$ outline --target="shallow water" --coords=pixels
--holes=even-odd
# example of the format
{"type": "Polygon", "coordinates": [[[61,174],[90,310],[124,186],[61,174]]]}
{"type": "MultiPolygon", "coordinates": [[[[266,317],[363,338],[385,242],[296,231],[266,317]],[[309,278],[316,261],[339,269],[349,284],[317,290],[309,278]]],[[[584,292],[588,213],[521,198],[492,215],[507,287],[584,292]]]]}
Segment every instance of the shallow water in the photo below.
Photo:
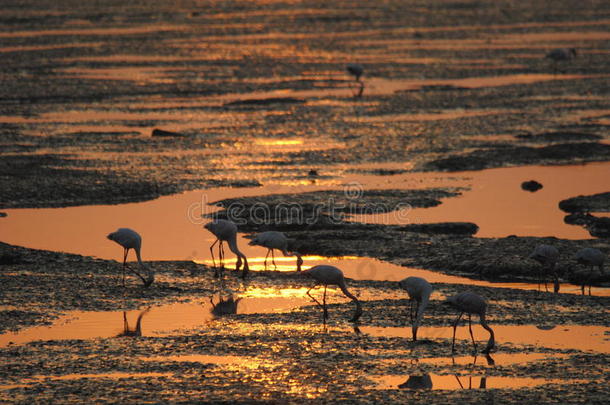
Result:
{"type": "MultiPolygon", "coordinates": [[[[409,173],[390,176],[350,175],[321,184],[302,184],[296,185],[268,184],[262,187],[232,188],[214,188],[161,197],[155,200],[138,203],[38,209],[13,209],[3,210],[9,215],[1,220],[0,241],[27,247],[87,255],[107,259],[119,259],[120,248],[106,239],[106,235],[120,227],[129,227],[137,230],[143,237],[142,253],[144,260],[210,260],[209,247],[215,238],[201,227],[207,221],[203,216],[219,209],[209,204],[222,199],[282,193],[296,193],[343,188],[346,193],[358,192],[366,194],[366,189],[406,189],[436,187],[470,187],[461,197],[444,199],[439,206],[372,215],[355,215],[352,220],[377,223],[396,223],[400,224],[457,221],[469,221],[478,224],[478,237],[531,236],[552,236],[569,239],[590,239],[589,233],[581,227],[563,223],[564,214],[556,205],[564,198],[607,191],[607,175],[610,163],[594,163],[577,166],[529,166],[447,174],[409,173]],[[537,179],[544,187],[534,194],[519,188],[522,181],[537,179]]],[[[262,247],[250,247],[242,237],[238,243],[246,255],[254,258],[266,253],[262,247]]]]}

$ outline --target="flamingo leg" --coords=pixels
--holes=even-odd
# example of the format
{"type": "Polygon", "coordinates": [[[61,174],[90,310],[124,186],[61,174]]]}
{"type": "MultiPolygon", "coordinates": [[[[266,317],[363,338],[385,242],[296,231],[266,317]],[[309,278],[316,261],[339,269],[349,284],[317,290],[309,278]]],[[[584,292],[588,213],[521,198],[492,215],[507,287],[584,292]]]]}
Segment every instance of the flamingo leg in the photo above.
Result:
{"type": "Polygon", "coordinates": [[[409,309],[410,321],[412,324],[413,320],[413,299],[409,299],[409,309]]]}
{"type": "Polygon", "coordinates": [[[271,251],[272,253],[272,249],[268,248],[267,254],[266,254],[264,262],[264,269],[267,270],[267,260],[270,253],[271,251]]]}
{"type": "Polygon", "coordinates": [[[327,285],[324,286],[323,303],[323,317],[325,321],[328,317],[328,315],[326,303],[326,297],[327,285]]]}
{"type": "Polygon", "coordinates": [[[460,312],[459,316],[453,324],[453,330],[452,349],[452,354],[454,351],[455,340],[456,330],[457,326],[463,314],[463,312],[460,312]]]}
{"type": "Polygon", "coordinates": [[[216,239],[212,245],[210,246],[210,250],[213,262],[213,267],[217,268],[216,267],[215,260],[213,252],[213,249],[217,242],[218,244],[219,240],[220,239],[216,239]]]}
{"type": "Polygon", "coordinates": [[[220,262],[220,266],[223,270],[224,268],[224,262],[225,256],[224,249],[224,245],[222,240],[220,240],[219,249],[220,262]]]}
{"type": "Polygon", "coordinates": [[[324,305],[321,303],[314,297],[310,294],[310,291],[315,288],[321,283],[317,282],[305,293],[316,303],[316,304],[323,308],[324,308],[324,305]]]}
{"type": "Polygon", "coordinates": [[[471,315],[469,312],[468,316],[469,326],[469,330],[473,344],[475,352],[476,352],[477,349],[473,334],[471,320],[471,315]]]}

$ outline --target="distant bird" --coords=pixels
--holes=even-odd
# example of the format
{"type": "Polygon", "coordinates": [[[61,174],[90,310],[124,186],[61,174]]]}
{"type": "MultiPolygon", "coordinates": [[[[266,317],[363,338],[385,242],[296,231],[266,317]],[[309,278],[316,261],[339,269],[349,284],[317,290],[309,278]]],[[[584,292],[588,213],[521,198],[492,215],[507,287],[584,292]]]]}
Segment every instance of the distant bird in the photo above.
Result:
{"type": "Polygon", "coordinates": [[[400,287],[407,291],[410,299],[409,313],[412,324],[412,331],[413,341],[417,341],[417,330],[429,301],[433,289],[427,280],[419,277],[408,277],[399,282],[400,287]],[[413,319],[413,301],[417,302],[415,310],[416,314],[415,322],[413,319]]]}
{"type": "Polygon", "coordinates": [[[576,48],[558,48],[552,50],[545,55],[545,58],[551,59],[553,63],[553,67],[555,74],[557,71],[557,67],[559,62],[565,62],[569,61],[574,58],[577,54],[576,48]]]}
{"type": "Polygon", "coordinates": [[[107,235],[107,238],[119,244],[124,248],[123,271],[123,286],[125,286],[125,274],[126,260],[130,249],[134,249],[138,262],[142,270],[147,273],[147,278],[145,278],[135,270],[130,268],[130,270],[140,278],[143,282],[145,287],[150,286],[154,281],[154,272],[142,262],[141,255],[141,251],[142,237],[135,231],[128,228],[119,228],[118,230],[107,235]]]}
{"type": "Polygon", "coordinates": [[[267,260],[270,252],[272,256],[272,262],[277,270],[277,266],[274,260],[274,250],[276,249],[281,251],[285,257],[292,256],[297,256],[297,271],[301,271],[301,266],[303,262],[301,255],[296,252],[288,252],[288,238],[282,232],[272,231],[268,231],[257,234],[249,243],[250,246],[260,246],[268,248],[264,263],[265,271],[267,268],[267,260]]]}
{"type": "Polygon", "coordinates": [[[214,267],[216,267],[215,261],[213,253],[213,248],[216,243],[220,242],[218,250],[219,250],[220,261],[221,267],[223,267],[224,251],[223,242],[227,242],[231,251],[236,254],[237,258],[236,269],[238,272],[241,267],[243,259],[244,265],[242,276],[244,279],[249,272],[249,268],[246,256],[241,252],[237,246],[237,225],[231,221],[222,219],[217,219],[204,225],[204,228],[211,232],[217,238],[210,247],[214,267]]]}
{"type": "Polygon", "coordinates": [[[585,294],[585,286],[588,282],[589,286],[589,295],[591,295],[591,281],[594,277],[594,267],[597,266],[599,270],[600,275],[604,275],[603,269],[603,265],[605,261],[605,256],[599,249],[593,248],[583,248],[576,253],[576,259],[578,263],[583,265],[586,267],[590,267],[588,277],[583,277],[581,287],[581,291],[584,296],[585,294]]]}
{"type": "Polygon", "coordinates": [[[355,63],[348,63],[345,69],[349,72],[348,73],[354,76],[356,81],[360,81],[360,78],[364,72],[364,68],[362,65],[355,63]]]}
{"type": "Polygon", "coordinates": [[[559,279],[555,267],[559,257],[559,251],[553,246],[546,244],[541,244],[536,247],[529,257],[537,262],[542,266],[538,273],[538,288],[540,289],[541,280],[544,279],[545,289],[548,292],[546,276],[548,274],[552,274],[554,278],[554,291],[555,293],[559,292],[559,279]]]}
{"type": "Polygon", "coordinates": [[[326,304],[326,290],[328,285],[336,285],[340,288],[344,295],[353,300],[356,305],[356,310],[352,319],[351,322],[356,322],[362,314],[362,310],[361,305],[358,299],[350,293],[347,289],[343,272],[336,267],[328,265],[318,265],[302,272],[302,274],[309,276],[317,282],[305,293],[311,298],[320,306],[323,308],[323,318],[325,322],[328,317],[328,314],[326,304]],[[310,294],[311,290],[319,285],[324,285],[324,291],[323,302],[322,304],[310,294]]]}
{"type": "Polygon", "coordinates": [[[354,76],[357,83],[359,83],[360,87],[358,91],[355,95],[355,97],[361,97],[363,93],[364,89],[364,84],[361,80],[361,76],[362,76],[364,72],[364,68],[362,65],[355,63],[348,63],[346,67],[347,72],[353,76],[354,76]]]}
{"type": "Polygon", "coordinates": [[[494,333],[492,329],[487,324],[485,318],[487,304],[483,298],[476,294],[471,292],[463,292],[449,298],[444,302],[457,309],[460,313],[453,325],[452,354],[454,351],[456,328],[464,312],[468,314],[469,328],[470,333],[475,350],[476,352],[476,345],[472,331],[471,320],[471,314],[477,314],[480,318],[480,325],[490,333],[490,337],[486,347],[483,353],[488,354],[495,344],[494,333]]]}

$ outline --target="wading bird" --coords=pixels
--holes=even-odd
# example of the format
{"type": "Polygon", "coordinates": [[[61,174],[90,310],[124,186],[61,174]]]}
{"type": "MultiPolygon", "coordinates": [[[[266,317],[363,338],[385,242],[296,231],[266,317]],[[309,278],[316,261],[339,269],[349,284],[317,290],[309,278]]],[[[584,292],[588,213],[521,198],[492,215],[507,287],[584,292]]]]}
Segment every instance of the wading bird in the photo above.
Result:
{"type": "Polygon", "coordinates": [[[578,263],[584,265],[587,270],[589,270],[587,275],[584,275],[582,280],[581,287],[581,291],[584,296],[585,294],[585,285],[588,284],[589,286],[589,295],[591,295],[591,288],[592,280],[594,277],[594,268],[596,265],[599,269],[599,274],[603,276],[603,265],[605,261],[605,256],[599,249],[593,248],[583,248],[576,253],[576,259],[578,263]]]}
{"type": "Polygon", "coordinates": [[[119,228],[118,230],[107,235],[107,238],[119,244],[124,248],[123,271],[123,286],[125,286],[125,274],[126,260],[130,249],[134,249],[139,264],[142,270],[147,273],[147,278],[145,278],[135,270],[130,268],[130,270],[140,278],[146,287],[150,286],[154,281],[154,273],[151,268],[150,268],[143,263],[141,257],[141,251],[142,237],[135,231],[128,228],[119,228]]]}
{"type": "Polygon", "coordinates": [[[249,245],[256,246],[260,246],[268,248],[264,263],[265,271],[267,268],[267,260],[270,252],[272,256],[272,263],[277,271],[277,266],[274,260],[274,250],[276,249],[282,252],[285,257],[292,256],[297,256],[297,271],[301,271],[301,266],[303,262],[302,258],[298,252],[288,252],[288,239],[282,232],[272,231],[268,231],[257,234],[249,243],[249,245]]]}
{"type": "Polygon", "coordinates": [[[487,304],[483,298],[478,295],[471,292],[463,292],[449,298],[444,302],[457,309],[460,313],[453,325],[452,354],[454,351],[456,329],[461,318],[464,313],[468,313],[469,329],[475,351],[477,349],[472,330],[471,321],[471,314],[477,314],[480,318],[480,325],[490,333],[490,337],[487,346],[482,352],[488,354],[495,344],[494,332],[487,324],[485,318],[487,304]]]}
{"type": "Polygon", "coordinates": [[[409,308],[409,313],[412,324],[412,331],[413,341],[417,341],[417,330],[429,301],[433,289],[427,280],[419,277],[408,277],[399,282],[400,287],[407,291],[410,303],[409,308]],[[415,310],[416,314],[415,321],[413,318],[413,301],[417,302],[415,310]]]}
{"type": "Polygon", "coordinates": [[[323,317],[324,323],[328,317],[328,314],[326,304],[326,290],[328,285],[336,285],[340,288],[344,295],[353,300],[357,306],[353,318],[349,321],[356,322],[362,314],[362,309],[359,300],[347,290],[347,288],[344,275],[342,271],[336,267],[328,265],[317,265],[301,273],[314,279],[316,282],[306,293],[309,297],[313,299],[317,304],[323,308],[323,317]],[[324,285],[323,303],[321,303],[310,294],[310,291],[320,285],[324,285]]]}
{"type": "Polygon", "coordinates": [[[355,63],[348,63],[346,67],[347,72],[353,76],[354,76],[356,81],[359,85],[360,86],[358,91],[355,95],[355,97],[361,97],[363,93],[364,89],[364,83],[360,79],[364,72],[364,68],[362,65],[355,63]]]}
{"type": "Polygon", "coordinates": [[[558,48],[552,50],[545,55],[545,58],[551,59],[553,63],[553,67],[554,73],[557,73],[558,67],[559,62],[569,61],[574,58],[577,54],[576,48],[558,48]]]}
{"type": "Polygon", "coordinates": [[[529,257],[537,262],[542,266],[538,273],[538,288],[540,289],[541,280],[544,279],[545,291],[548,291],[547,284],[546,275],[550,273],[554,278],[554,292],[558,293],[560,288],[559,283],[559,279],[555,267],[559,257],[559,251],[553,246],[545,244],[541,244],[536,247],[529,257]]]}
{"type": "MultiPolygon", "coordinates": [[[[249,268],[246,256],[241,252],[237,246],[237,225],[231,221],[222,219],[217,219],[204,225],[204,228],[211,232],[217,238],[210,247],[210,251],[215,269],[216,267],[213,251],[213,248],[216,243],[220,242],[218,250],[220,258],[220,264],[223,269],[224,267],[224,251],[223,242],[227,242],[231,251],[237,255],[236,271],[240,270],[243,259],[244,267],[242,277],[245,278],[249,272],[249,268]]],[[[217,271],[215,274],[218,275],[217,271]]]]}

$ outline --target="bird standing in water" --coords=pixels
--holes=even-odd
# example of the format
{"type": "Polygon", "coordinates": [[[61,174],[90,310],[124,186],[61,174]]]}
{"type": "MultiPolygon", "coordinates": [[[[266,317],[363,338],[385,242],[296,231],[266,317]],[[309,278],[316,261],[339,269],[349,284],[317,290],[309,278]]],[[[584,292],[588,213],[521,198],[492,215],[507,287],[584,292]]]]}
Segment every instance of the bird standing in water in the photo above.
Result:
{"type": "Polygon", "coordinates": [[[272,263],[277,271],[277,266],[274,260],[274,250],[276,249],[281,251],[285,257],[292,256],[297,256],[297,271],[301,271],[301,266],[303,262],[302,258],[298,252],[289,252],[287,248],[288,246],[288,239],[282,232],[272,231],[268,231],[257,234],[249,243],[249,245],[256,246],[260,246],[268,248],[264,263],[265,271],[267,268],[267,260],[270,253],[272,256],[272,263]]]}
{"type": "Polygon", "coordinates": [[[463,292],[449,298],[444,302],[457,309],[460,313],[453,325],[452,354],[454,351],[456,328],[461,318],[464,313],[468,313],[469,329],[475,351],[477,349],[472,330],[471,321],[471,314],[477,314],[480,318],[480,325],[490,333],[490,337],[487,346],[482,352],[488,354],[495,344],[495,339],[493,330],[488,325],[485,319],[487,304],[483,298],[476,294],[471,292],[463,292]]]}
{"type": "Polygon", "coordinates": [[[240,251],[237,245],[237,225],[231,221],[222,219],[217,219],[204,225],[204,228],[211,232],[217,238],[210,247],[214,267],[216,267],[213,251],[213,247],[219,242],[220,242],[218,250],[219,250],[220,262],[222,268],[224,268],[224,251],[223,242],[227,242],[231,251],[236,254],[237,258],[236,269],[238,272],[241,267],[243,259],[244,267],[242,277],[245,278],[249,272],[249,268],[246,256],[240,251]]]}
{"type": "Polygon", "coordinates": [[[555,269],[555,267],[559,257],[559,251],[553,246],[545,244],[537,245],[533,253],[528,257],[540,263],[541,267],[539,274],[538,287],[540,290],[541,279],[544,278],[545,290],[548,291],[546,277],[549,272],[554,276],[554,291],[555,293],[559,292],[559,279],[555,269]]]}
{"type": "Polygon", "coordinates": [[[406,290],[409,296],[410,305],[409,309],[410,319],[412,323],[412,333],[413,341],[417,341],[417,331],[425,310],[428,304],[433,289],[427,280],[419,277],[408,277],[399,282],[400,287],[406,290]],[[417,302],[415,310],[416,314],[415,321],[413,318],[413,301],[417,302]]]}
{"type": "Polygon", "coordinates": [[[323,308],[323,319],[325,323],[328,316],[326,301],[326,290],[328,285],[336,285],[340,288],[344,295],[353,300],[356,305],[356,310],[352,319],[351,322],[356,322],[362,314],[362,309],[359,300],[347,290],[347,288],[344,275],[342,271],[336,267],[328,265],[318,265],[302,272],[304,274],[314,279],[316,282],[306,293],[309,297],[313,299],[317,304],[323,308]],[[310,291],[319,285],[324,285],[323,303],[321,303],[310,294],[310,291]]]}
{"type": "Polygon", "coordinates": [[[553,70],[556,75],[558,68],[558,62],[566,62],[572,60],[577,54],[576,48],[558,48],[552,50],[545,55],[545,58],[551,59],[553,63],[553,70]]]}
{"type": "Polygon", "coordinates": [[[142,270],[144,270],[147,274],[147,278],[144,277],[134,269],[129,269],[143,281],[145,287],[150,286],[154,281],[154,272],[142,262],[141,255],[141,251],[142,237],[135,231],[128,228],[119,228],[118,230],[107,235],[107,238],[119,244],[124,248],[123,271],[123,279],[122,277],[123,288],[125,285],[125,275],[126,261],[130,248],[135,251],[137,260],[142,270]]]}
{"type": "Polygon", "coordinates": [[[354,95],[358,98],[362,96],[364,89],[364,83],[365,82],[361,81],[361,76],[362,76],[364,72],[364,68],[362,65],[355,63],[348,63],[346,67],[347,72],[353,76],[354,76],[356,81],[359,85],[360,86],[358,92],[354,95]]]}
{"type": "Polygon", "coordinates": [[[605,261],[605,257],[603,253],[598,249],[594,248],[584,248],[579,250],[576,254],[576,259],[578,263],[584,265],[585,267],[589,267],[588,275],[585,275],[581,284],[581,289],[582,295],[585,295],[585,287],[588,282],[589,286],[589,295],[591,295],[591,281],[594,275],[594,267],[597,266],[599,270],[599,274],[602,275],[604,274],[603,269],[603,265],[605,261]]]}

